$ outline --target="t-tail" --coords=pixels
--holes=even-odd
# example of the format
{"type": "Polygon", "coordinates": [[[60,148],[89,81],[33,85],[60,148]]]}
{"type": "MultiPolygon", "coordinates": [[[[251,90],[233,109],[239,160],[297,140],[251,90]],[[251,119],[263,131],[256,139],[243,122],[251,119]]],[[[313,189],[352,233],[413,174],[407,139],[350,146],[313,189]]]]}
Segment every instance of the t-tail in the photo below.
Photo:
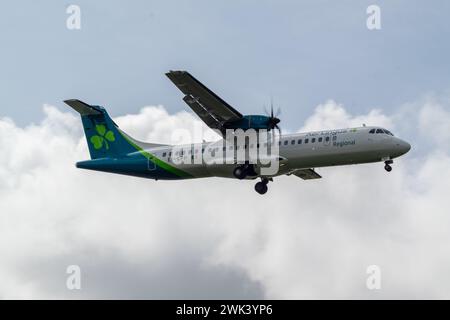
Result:
{"type": "Polygon", "coordinates": [[[65,100],[64,102],[75,110],[80,114],[91,158],[91,159],[110,158],[116,159],[121,158],[133,152],[137,152],[136,147],[133,146],[135,141],[123,132],[119,128],[111,118],[103,107],[89,105],[79,100],[74,99],[72,100],[65,100]]]}

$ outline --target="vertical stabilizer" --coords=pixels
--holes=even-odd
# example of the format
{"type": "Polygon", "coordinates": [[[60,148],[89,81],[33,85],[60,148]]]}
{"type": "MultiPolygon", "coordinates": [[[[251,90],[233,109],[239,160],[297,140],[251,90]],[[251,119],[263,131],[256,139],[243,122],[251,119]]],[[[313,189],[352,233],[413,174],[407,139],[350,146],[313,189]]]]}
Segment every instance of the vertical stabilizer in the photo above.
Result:
{"type": "Polygon", "coordinates": [[[104,108],[100,106],[91,106],[79,100],[74,99],[70,100],[65,100],[64,102],[75,110],[80,114],[89,149],[91,159],[108,158],[119,158],[136,151],[136,149],[129,143],[125,137],[126,136],[118,127],[110,117],[104,108]]]}

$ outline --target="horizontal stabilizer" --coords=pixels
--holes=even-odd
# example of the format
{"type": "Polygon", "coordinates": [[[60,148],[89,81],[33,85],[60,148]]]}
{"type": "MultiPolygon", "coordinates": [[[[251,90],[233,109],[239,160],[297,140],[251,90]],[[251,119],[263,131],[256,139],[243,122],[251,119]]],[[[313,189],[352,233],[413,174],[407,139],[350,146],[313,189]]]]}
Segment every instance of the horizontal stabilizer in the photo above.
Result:
{"type": "Polygon", "coordinates": [[[87,115],[97,115],[102,114],[102,111],[98,107],[89,105],[79,100],[75,99],[71,99],[69,100],[65,100],[64,102],[82,115],[82,116],[87,115]]]}
{"type": "Polygon", "coordinates": [[[297,170],[291,173],[305,180],[316,179],[323,178],[313,169],[300,169],[302,170],[297,170]]]}

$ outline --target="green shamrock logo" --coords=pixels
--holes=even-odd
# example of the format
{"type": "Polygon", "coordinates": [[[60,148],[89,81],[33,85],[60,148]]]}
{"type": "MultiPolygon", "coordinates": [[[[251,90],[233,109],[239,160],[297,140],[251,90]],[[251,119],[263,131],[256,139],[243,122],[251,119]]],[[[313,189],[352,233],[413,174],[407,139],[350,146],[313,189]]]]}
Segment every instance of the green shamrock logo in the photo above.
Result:
{"type": "Polygon", "coordinates": [[[105,147],[107,151],[109,149],[109,145],[108,141],[110,142],[114,142],[115,140],[114,132],[111,131],[106,129],[105,125],[101,124],[95,126],[96,130],[98,134],[91,137],[90,140],[96,150],[97,150],[103,147],[103,144],[105,147]]]}

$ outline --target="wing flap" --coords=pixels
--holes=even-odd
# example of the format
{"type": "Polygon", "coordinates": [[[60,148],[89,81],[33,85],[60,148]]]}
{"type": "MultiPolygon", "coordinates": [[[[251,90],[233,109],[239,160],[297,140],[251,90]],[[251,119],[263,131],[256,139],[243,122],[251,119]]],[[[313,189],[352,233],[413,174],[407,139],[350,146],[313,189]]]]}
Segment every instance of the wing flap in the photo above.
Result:
{"type": "Polygon", "coordinates": [[[187,71],[171,71],[165,74],[185,95],[183,99],[202,120],[211,128],[222,130],[222,124],[227,121],[234,121],[242,118],[242,114],[241,114],[213,92],[196,79],[187,71]]]}
{"type": "Polygon", "coordinates": [[[210,113],[195,99],[194,99],[190,96],[185,96],[183,99],[191,108],[202,120],[208,127],[215,129],[220,129],[221,127],[221,123],[215,116],[210,113]]]}

